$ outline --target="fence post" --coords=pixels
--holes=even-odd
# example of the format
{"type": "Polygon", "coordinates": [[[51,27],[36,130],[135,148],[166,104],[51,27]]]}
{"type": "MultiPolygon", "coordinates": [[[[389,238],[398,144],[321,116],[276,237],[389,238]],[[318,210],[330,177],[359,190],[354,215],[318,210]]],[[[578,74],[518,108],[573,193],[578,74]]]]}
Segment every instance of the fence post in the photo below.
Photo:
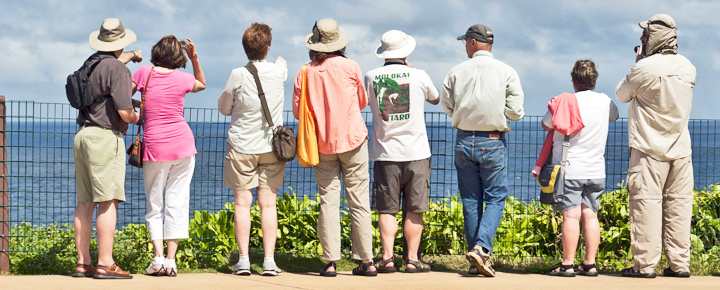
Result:
{"type": "Polygon", "coordinates": [[[9,257],[9,235],[10,229],[9,196],[8,173],[6,138],[6,109],[5,96],[0,96],[0,179],[0,273],[4,274],[9,273],[10,260],[9,257]]]}

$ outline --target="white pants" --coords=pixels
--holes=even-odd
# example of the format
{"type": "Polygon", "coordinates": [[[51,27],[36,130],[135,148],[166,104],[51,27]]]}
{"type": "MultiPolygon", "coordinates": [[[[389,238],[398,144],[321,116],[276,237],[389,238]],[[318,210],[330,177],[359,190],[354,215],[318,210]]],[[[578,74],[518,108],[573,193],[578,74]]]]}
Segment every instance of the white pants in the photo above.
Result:
{"type": "Polygon", "coordinates": [[[145,217],[151,240],[185,239],[189,237],[189,206],[190,184],[194,171],[195,155],[181,159],[164,162],[155,162],[145,161],[143,171],[145,186],[147,210],[145,217]]]}

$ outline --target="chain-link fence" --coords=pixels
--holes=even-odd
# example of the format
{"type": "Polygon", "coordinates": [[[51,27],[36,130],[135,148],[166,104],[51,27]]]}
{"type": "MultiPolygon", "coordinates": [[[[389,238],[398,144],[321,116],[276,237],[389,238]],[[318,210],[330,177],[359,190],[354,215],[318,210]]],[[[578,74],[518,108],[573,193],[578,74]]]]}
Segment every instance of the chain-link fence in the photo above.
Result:
{"type": "MultiPolygon", "coordinates": [[[[22,101],[6,101],[6,126],[7,174],[9,203],[1,206],[3,210],[9,210],[9,218],[0,222],[12,227],[22,223],[37,225],[72,223],[76,202],[72,142],[77,129],[75,122],[77,111],[68,105],[22,101]]],[[[184,114],[194,134],[197,151],[195,171],[191,187],[190,210],[217,212],[225,209],[225,204],[233,201],[232,191],[222,186],[223,166],[229,117],[223,116],[216,109],[186,108],[184,114]]],[[[540,126],[541,116],[526,116],[521,122],[511,122],[512,132],[506,135],[509,149],[509,177],[510,195],[522,202],[529,203],[537,199],[539,188],[530,174],[544,140],[546,132],[540,126]]],[[[458,195],[457,180],[454,163],[455,130],[451,127],[449,118],[442,112],[429,112],[425,115],[432,156],[432,169],[430,198],[436,201],[449,200],[458,195]]],[[[718,120],[691,120],[690,129],[692,137],[695,183],[699,190],[720,180],[720,167],[718,147],[718,120]]],[[[620,189],[625,177],[629,158],[626,119],[610,123],[606,152],[607,192],[620,189]]],[[[131,223],[143,224],[146,209],[142,171],[128,165],[126,175],[126,201],[118,206],[118,228],[131,223]]],[[[283,187],[278,190],[278,194],[291,191],[314,198],[317,191],[313,170],[299,165],[296,160],[287,164],[283,187]]],[[[695,207],[708,207],[712,213],[709,217],[709,232],[695,233],[702,236],[709,233],[714,244],[703,244],[704,248],[717,247],[717,234],[718,206],[714,204],[696,204],[695,207]]],[[[296,129],[297,124],[290,111],[284,114],[285,124],[296,129]]],[[[126,145],[130,144],[137,128],[131,125],[125,138],[126,145]]],[[[362,112],[370,132],[372,115],[368,112],[362,112]]],[[[10,253],[27,251],[20,246],[9,248],[10,253]]],[[[462,224],[452,226],[452,231],[463,232],[462,224]]]]}

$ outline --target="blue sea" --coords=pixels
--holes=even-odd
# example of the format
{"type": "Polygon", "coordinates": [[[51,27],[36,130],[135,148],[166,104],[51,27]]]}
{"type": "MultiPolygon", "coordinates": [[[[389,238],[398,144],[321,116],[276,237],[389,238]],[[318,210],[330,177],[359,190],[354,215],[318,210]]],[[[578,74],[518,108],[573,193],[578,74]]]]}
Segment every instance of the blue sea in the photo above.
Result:
{"type": "MultiPolygon", "coordinates": [[[[11,223],[27,222],[37,225],[53,223],[72,223],[75,204],[75,188],[72,143],[77,127],[72,118],[56,119],[29,117],[9,119],[7,127],[11,223]]],[[[196,145],[198,152],[191,190],[191,211],[200,210],[218,211],[224,209],[224,204],[233,201],[231,190],[222,186],[222,173],[226,136],[229,120],[221,117],[203,115],[201,111],[186,111],[186,117],[196,137],[196,145]]],[[[510,195],[529,202],[537,199],[539,188],[530,174],[546,134],[540,126],[541,117],[527,116],[521,122],[511,122],[512,132],[506,135],[509,149],[509,175],[510,195]]],[[[426,113],[426,121],[432,156],[431,198],[438,199],[456,196],[458,192],[453,153],[456,133],[443,113],[426,113]]],[[[718,147],[720,129],[716,120],[691,120],[690,127],[693,145],[693,159],[696,188],[701,189],[720,181],[720,167],[718,147]]],[[[626,120],[622,119],[611,124],[606,151],[606,190],[611,191],[617,189],[624,180],[628,165],[629,155],[626,120]]],[[[129,223],[144,223],[145,199],[141,169],[128,166],[126,174],[126,202],[120,204],[118,215],[118,228],[129,223]]],[[[299,195],[307,195],[314,199],[317,192],[313,169],[301,167],[295,160],[287,164],[284,184],[277,194],[294,192],[299,195]]],[[[134,137],[136,128],[132,125],[124,139],[127,146],[134,137]]],[[[284,120],[293,120],[291,113],[286,112],[284,120]]],[[[371,125],[369,114],[365,116],[369,129],[371,125]]],[[[297,126],[292,123],[286,125],[297,126]]]]}

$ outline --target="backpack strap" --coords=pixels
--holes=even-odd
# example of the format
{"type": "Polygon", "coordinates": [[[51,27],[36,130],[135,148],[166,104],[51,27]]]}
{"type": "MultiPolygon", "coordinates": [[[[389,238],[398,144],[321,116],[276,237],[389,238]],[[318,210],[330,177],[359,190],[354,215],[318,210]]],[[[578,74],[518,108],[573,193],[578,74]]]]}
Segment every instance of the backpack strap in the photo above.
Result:
{"type": "Polygon", "coordinates": [[[245,67],[253,76],[257,87],[259,97],[261,101],[262,107],[265,117],[265,118],[268,123],[270,127],[274,127],[271,114],[270,113],[262,86],[259,78],[257,69],[253,63],[249,62],[245,67]]]}

